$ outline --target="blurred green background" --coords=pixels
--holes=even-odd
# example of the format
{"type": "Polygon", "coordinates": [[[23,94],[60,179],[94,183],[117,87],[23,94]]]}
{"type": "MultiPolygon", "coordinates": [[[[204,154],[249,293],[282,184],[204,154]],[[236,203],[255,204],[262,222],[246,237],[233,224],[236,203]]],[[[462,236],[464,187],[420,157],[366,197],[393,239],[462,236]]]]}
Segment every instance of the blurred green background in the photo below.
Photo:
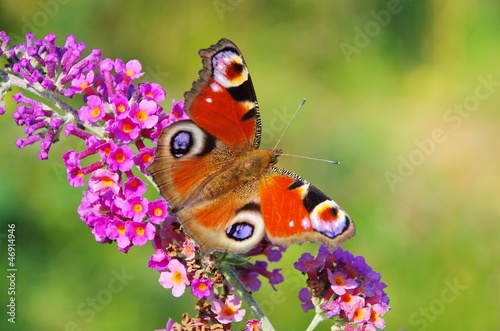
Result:
{"type": "MultiPolygon", "coordinates": [[[[500,64],[500,3],[493,1],[351,1],[252,1],[238,0],[145,2],[123,1],[19,0],[0,2],[0,29],[9,32],[17,42],[30,29],[39,37],[55,32],[62,44],[66,35],[73,34],[90,48],[100,48],[104,57],[141,60],[147,80],[159,82],[167,91],[166,109],[171,98],[180,99],[196,77],[202,63],[196,52],[223,37],[233,40],[241,49],[250,68],[262,112],[264,148],[272,146],[303,97],[307,103],[279,145],[285,152],[342,161],[337,166],[282,156],[280,165],[300,174],[336,200],[354,218],[358,234],[342,246],[357,255],[363,255],[387,284],[393,310],[385,316],[388,330],[499,330],[500,256],[499,232],[500,64]]],[[[115,245],[98,245],[76,213],[83,189],[68,186],[59,156],[66,150],[77,147],[78,141],[65,139],[55,145],[48,161],[38,162],[36,147],[20,151],[14,146],[15,139],[23,134],[10,117],[14,107],[10,101],[8,114],[0,117],[0,221],[2,269],[6,270],[6,223],[17,224],[17,324],[6,324],[6,277],[1,276],[1,330],[137,330],[152,330],[163,327],[169,316],[180,322],[182,311],[193,313],[193,298],[175,299],[157,283],[158,273],[146,267],[152,250],[149,246],[134,248],[127,254],[118,252],[115,245]]],[[[314,245],[291,247],[280,264],[288,280],[274,293],[267,284],[256,294],[277,330],[305,330],[313,315],[302,313],[297,295],[302,276],[290,266],[305,251],[317,251],[314,245]]],[[[330,330],[327,321],[318,329],[330,330]]]]}

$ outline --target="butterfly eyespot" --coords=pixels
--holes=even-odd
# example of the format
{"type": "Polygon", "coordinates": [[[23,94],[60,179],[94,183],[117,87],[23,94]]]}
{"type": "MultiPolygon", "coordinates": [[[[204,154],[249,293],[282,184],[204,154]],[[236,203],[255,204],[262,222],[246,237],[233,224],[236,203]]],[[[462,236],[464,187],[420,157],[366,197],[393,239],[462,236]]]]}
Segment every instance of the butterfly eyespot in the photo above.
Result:
{"type": "Polygon", "coordinates": [[[187,131],[178,131],[173,137],[171,141],[171,153],[174,157],[179,158],[189,153],[190,150],[193,144],[193,141],[191,133],[187,131]]]}
{"type": "Polygon", "coordinates": [[[245,222],[240,222],[242,223],[236,223],[226,230],[226,233],[229,238],[239,241],[242,241],[252,237],[254,231],[254,227],[250,224],[245,222]]]}
{"type": "Polygon", "coordinates": [[[334,238],[338,236],[344,232],[349,226],[350,220],[346,213],[338,207],[334,201],[330,200],[327,200],[320,203],[312,210],[311,215],[311,221],[313,228],[317,231],[321,233],[329,238],[334,238]]]}

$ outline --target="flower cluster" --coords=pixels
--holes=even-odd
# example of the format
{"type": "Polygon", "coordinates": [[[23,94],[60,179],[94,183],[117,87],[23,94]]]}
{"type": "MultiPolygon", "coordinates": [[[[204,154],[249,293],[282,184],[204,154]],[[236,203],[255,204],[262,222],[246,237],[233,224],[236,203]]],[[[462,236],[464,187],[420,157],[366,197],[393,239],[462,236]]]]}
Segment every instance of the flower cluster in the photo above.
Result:
{"type": "MultiPolygon", "coordinates": [[[[155,251],[148,262],[149,267],[160,272],[159,283],[178,298],[188,291],[197,299],[195,318],[185,314],[180,324],[169,319],[164,331],[181,330],[231,330],[232,323],[243,321],[246,311],[241,308],[243,298],[252,310],[258,305],[251,302],[252,298],[239,297],[235,293],[248,293],[260,290],[262,278],[267,279],[273,288],[284,280],[279,268],[269,269],[268,262],[279,262],[285,249],[264,241],[244,255],[228,256],[224,254],[202,255],[198,246],[185,234],[176,218],[168,215],[168,203],[162,199],[150,201],[144,196],[148,184],[142,179],[148,174],[146,168],[153,162],[156,143],[163,129],[174,122],[188,118],[183,109],[184,103],[173,101],[171,113],[164,113],[159,103],[165,100],[165,91],[156,83],[137,83],[136,79],[143,75],[141,64],[136,59],[125,62],[120,59],[101,58],[101,50],[93,50],[84,57],[86,45],[69,35],[63,47],[56,45],[56,36],[50,33],[42,39],[36,39],[32,33],[27,34],[25,43],[10,46],[10,40],[5,32],[0,32],[0,60],[6,60],[7,64],[0,72],[0,115],[5,113],[6,103],[4,97],[13,85],[27,91],[31,94],[15,93],[12,97],[17,106],[13,114],[16,124],[23,127],[26,137],[17,140],[16,145],[20,148],[39,143],[39,159],[48,159],[51,146],[60,139],[63,134],[77,139],[79,148],[69,150],[62,155],[69,184],[75,187],[88,185],[77,212],[99,243],[116,242],[119,251],[127,252],[132,246],[139,246],[151,241],[155,251]],[[75,110],[64,99],[81,99],[81,106],[75,110]]],[[[378,273],[373,272],[363,259],[338,249],[333,254],[322,245],[316,259],[309,253],[304,254],[295,265],[296,269],[308,274],[308,288],[301,289],[300,296],[305,311],[315,308],[327,318],[334,317],[342,323],[344,330],[373,330],[384,326],[383,315],[389,309],[388,300],[378,273]]],[[[246,322],[246,331],[260,331],[265,315],[253,311],[261,320],[251,319],[246,322]]]]}
{"type": "Polygon", "coordinates": [[[321,245],[319,251],[318,256],[314,257],[309,253],[304,253],[294,265],[296,269],[308,275],[307,288],[303,288],[299,293],[299,299],[303,302],[302,307],[305,312],[314,308],[324,314],[325,318],[335,318],[344,326],[342,330],[349,331],[375,331],[375,328],[385,328],[385,323],[382,317],[389,309],[389,299],[384,291],[386,284],[380,281],[380,274],[372,270],[361,256],[354,257],[349,251],[343,251],[339,246],[332,254],[325,245],[321,245]]]}
{"type": "Polygon", "coordinates": [[[70,185],[77,187],[85,185],[85,178],[88,177],[88,188],[78,209],[79,216],[89,227],[98,242],[116,241],[119,249],[126,252],[134,245],[139,246],[154,238],[156,227],[167,217],[167,202],[161,199],[150,201],[143,197],[147,186],[133,169],[138,169],[139,174],[146,174],[146,168],[154,159],[154,147],[147,147],[148,142],[155,143],[162,129],[173,122],[186,117],[183,111],[183,102],[173,104],[173,113],[161,114],[163,109],[158,103],[165,99],[165,91],[156,83],[135,84],[134,80],[143,75],[140,62],[134,59],[125,63],[120,59],[101,59],[101,50],[92,50],[89,55],[81,58],[86,47],[84,43],[76,41],[73,36],[67,37],[65,45],[61,47],[55,44],[56,36],[51,34],[40,40],[34,38],[32,33],[27,33],[26,42],[10,47],[8,37],[3,31],[0,35],[2,55],[8,60],[12,72],[28,83],[27,90],[41,96],[49,96],[51,101],[68,112],[62,115],[40,102],[19,93],[12,95],[17,107],[13,115],[17,124],[25,127],[26,138],[18,139],[16,145],[21,148],[40,141],[39,159],[47,159],[50,146],[58,140],[61,133],[81,139],[86,147],[82,150],[69,150],[62,156],[70,185]],[[73,98],[78,95],[82,96],[83,105],[77,110],[70,108],[61,98],[73,98]]]}
{"type": "MultiPolygon", "coordinates": [[[[116,242],[119,250],[126,252],[133,246],[139,246],[151,241],[156,249],[149,262],[149,267],[160,271],[159,284],[171,290],[174,297],[180,297],[189,285],[191,294],[200,301],[198,317],[184,321],[184,325],[197,324],[214,325],[219,324],[229,330],[232,322],[240,322],[245,314],[240,298],[230,292],[234,290],[215,265],[221,261],[215,256],[202,256],[197,246],[183,234],[175,217],[168,217],[168,203],[162,199],[149,201],[144,197],[147,185],[140,176],[148,174],[145,168],[153,162],[156,142],[163,128],[176,121],[188,118],[183,109],[183,102],[173,102],[171,113],[162,113],[163,108],[158,104],[165,99],[165,91],[156,83],[135,84],[135,80],[143,75],[141,65],[136,59],[124,63],[121,59],[101,59],[101,50],[92,50],[87,56],[83,56],[86,45],[75,40],[74,36],[68,36],[63,47],[56,45],[56,36],[51,34],[37,40],[31,32],[26,35],[26,42],[11,46],[6,32],[0,32],[0,57],[7,60],[6,70],[0,72],[8,84],[0,84],[0,114],[5,113],[4,96],[12,85],[20,87],[42,99],[50,101],[51,106],[19,92],[12,96],[17,105],[13,115],[17,125],[25,127],[26,137],[18,139],[16,143],[19,149],[40,142],[39,159],[48,159],[50,147],[60,139],[61,134],[75,137],[83,142],[79,150],[69,150],[62,155],[69,184],[75,187],[88,185],[77,213],[90,229],[98,243],[116,242]],[[82,106],[75,110],[63,100],[81,97],[82,106]]],[[[267,261],[234,260],[234,269],[242,284],[255,292],[261,286],[258,276],[266,277],[273,287],[284,280],[279,269],[268,270],[267,261]]],[[[262,254],[271,262],[279,261],[284,248],[262,244],[246,255],[256,257],[262,254]]],[[[261,322],[250,320],[248,330],[258,330],[261,322]]]]}
{"type": "MultiPolygon", "coordinates": [[[[284,248],[277,246],[262,243],[243,258],[238,256],[222,259],[219,254],[200,255],[199,247],[176,230],[175,218],[167,217],[163,224],[161,231],[156,234],[154,242],[155,251],[149,262],[149,267],[160,271],[159,283],[165,288],[171,289],[173,297],[181,297],[190,286],[190,293],[199,300],[196,307],[197,316],[193,317],[185,314],[181,323],[175,323],[170,319],[165,330],[190,330],[195,327],[206,327],[206,330],[231,330],[232,323],[242,321],[245,315],[245,309],[240,309],[241,301],[239,297],[233,294],[234,290],[232,286],[220,271],[222,263],[231,265],[243,286],[248,290],[255,291],[259,290],[261,283],[258,276],[266,277],[273,287],[284,280],[279,268],[269,271],[267,262],[263,260],[257,260],[253,263],[248,262],[248,257],[258,258],[263,255],[269,262],[275,262],[281,259],[284,248]]],[[[252,319],[247,322],[247,330],[252,331],[260,330],[260,321],[252,319]]]]}

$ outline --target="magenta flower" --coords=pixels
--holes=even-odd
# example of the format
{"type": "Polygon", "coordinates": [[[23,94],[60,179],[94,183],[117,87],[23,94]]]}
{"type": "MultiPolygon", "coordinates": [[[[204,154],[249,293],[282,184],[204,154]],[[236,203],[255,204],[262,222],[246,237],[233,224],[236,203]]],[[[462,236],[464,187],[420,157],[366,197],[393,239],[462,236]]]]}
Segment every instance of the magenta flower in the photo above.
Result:
{"type": "Polygon", "coordinates": [[[93,95],[88,97],[87,102],[88,106],[82,106],[78,112],[80,120],[92,123],[96,122],[104,118],[106,114],[102,100],[99,96],[93,95]]]}
{"type": "MultiPolygon", "coordinates": [[[[148,209],[147,213],[151,222],[154,224],[159,224],[166,218],[168,213],[167,208],[168,206],[165,200],[161,199],[159,200],[151,201],[148,205],[148,209]]],[[[192,251],[194,255],[194,247],[192,251]]],[[[188,256],[187,254],[186,257],[188,256]]]]}
{"type": "Polygon", "coordinates": [[[133,245],[140,246],[144,245],[148,240],[152,240],[154,238],[156,229],[151,223],[147,222],[139,222],[133,221],[127,223],[126,231],[127,235],[130,239],[133,245]]]}
{"type": "Polygon", "coordinates": [[[168,271],[161,272],[159,282],[163,287],[168,289],[172,288],[172,295],[175,297],[180,297],[184,292],[187,285],[190,285],[186,275],[186,269],[183,264],[176,259],[172,259],[167,266],[168,271]]]}
{"type": "Polygon", "coordinates": [[[131,198],[132,197],[142,196],[146,191],[146,186],[144,182],[140,179],[136,177],[130,177],[124,184],[124,190],[123,188],[124,195],[131,198]]]}
{"type": "Polygon", "coordinates": [[[234,322],[238,322],[242,320],[246,312],[246,309],[240,309],[241,305],[241,300],[235,295],[228,295],[225,300],[225,302],[218,300],[214,300],[211,309],[216,315],[216,319],[223,324],[228,324],[234,322]]]}
{"type": "Polygon", "coordinates": [[[131,218],[135,221],[138,222],[142,221],[148,210],[148,202],[146,198],[142,198],[138,196],[130,199],[126,201],[126,203],[123,207],[123,212],[125,216],[131,218]]]}
{"type": "Polygon", "coordinates": [[[111,151],[106,161],[109,165],[109,169],[112,170],[128,171],[132,168],[133,164],[133,160],[134,154],[132,149],[128,145],[123,145],[111,151]]]}
{"type": "Polygon", "coordinates": [[[211,295],[212,283],[209,279],[205,278],[196,278],[192,280],[191,285],[192,294],[197,298],[208,297],[211,295]]]}
{"type": "Polygon", "coordinates": [[[170,261],[170,259],[163,249],[156,249],[156,251],[151,257],[148,263],[149,268],[154,269],[161,271],[167,268],[167,266],[170,261]]]}
{"type": "Polygon", "coordinates": [[[128,143],[139,137],[140,131],[140,127],[128,117],[123,118],[115,120],[109,128],[110,132],[113,134],[116,139],[124,143],[128,143]]]}
{"type": "Polygon", "coordinates": [[[139,153],[134,157],[134,163],[138,166],[139,166],[140,170],[145,173],[146,171],[147,166],[149,166],[153,161],[155,148],[146,148],[146,147],[141,149],[139,153]]]}
{"type": "Polygon", "coordinates": [[[122,119],[128,116],[129,114],[129,108],[128,99],[124,96],[120,94],[115,94],[110,100],[112,108],[115,112],[116,118],[122,119]]]}
{"type": "Polygon", "coordinates": [[[127,234],[127,229],[126,223],[120,220],[114,220],[109,222],[106,228],[106,235],[109,239],[116,240],[119,251],[127,252],[131,245],[131,242],[127,234]]]}

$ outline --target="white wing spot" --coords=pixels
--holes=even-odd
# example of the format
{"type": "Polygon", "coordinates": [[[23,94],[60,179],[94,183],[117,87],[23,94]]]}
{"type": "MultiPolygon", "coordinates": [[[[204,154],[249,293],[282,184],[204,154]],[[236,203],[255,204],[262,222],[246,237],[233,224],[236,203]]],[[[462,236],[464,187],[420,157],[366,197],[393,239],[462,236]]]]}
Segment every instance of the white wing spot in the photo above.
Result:
{"type": "Polygon", "coordinates": [[[304,218],[301,223],[302,223],[302,228],[303,226],[304,230],[308,230],[309,229],[311,224],[310,223],[309,219],[308,218],[304,218]]]}
{"type": "Polygon", "coordinates": [[[211,82],[210,87],[213,92],[220,92],[222,89],[220,85],[216,83],[212,83],[211,82]]]}
{"type": "Polygon", "coordinates": [[[212,99],[211,98],[207,98],[204,100],[208,103],[212,103],[212,99]]]}
{"type": "Polygon", "coordinates": [[[289,227],[294,227],[294,221],[293,220],[289,222],[289,227]]]}

